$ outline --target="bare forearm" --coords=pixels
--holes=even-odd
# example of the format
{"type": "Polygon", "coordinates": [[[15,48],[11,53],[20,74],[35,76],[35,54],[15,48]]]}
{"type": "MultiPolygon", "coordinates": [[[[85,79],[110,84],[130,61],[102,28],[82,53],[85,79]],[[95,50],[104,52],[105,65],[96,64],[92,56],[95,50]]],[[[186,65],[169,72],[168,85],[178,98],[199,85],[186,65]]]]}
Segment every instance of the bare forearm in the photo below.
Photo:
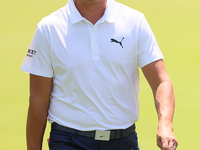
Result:
{"type": "Polygon", "coordinates": [[[158,60],[142,68],[144,74],[152,89],[154,96],[156,109],[157,109],[159,124],[158,122],[157,139],[157,146],[162,150],[169,150],[173,149],[178,146],[178,143],[174,134],[173,133],[173,118],[175,105],[175,101],[172,83],[169,77],[165,68],[165,66],[162,60],[158,60]]]}
{"type": "Polygon", "coordinates": [[[43,137],[46,126],[48,111],[50,102],[50,98],[52,85],[52,78],[48,78],[31,74],[30,75],[30,101],[28,113],[27,124],[27,144],[28,150],[40,150],[42,149],[42,145],[43,137]]]}
{"type": "Polygon", "coordinates": [[[156,90],[154,90],[154,94],[155,104],[157,111],[158,115],[159,125],[171,128],[173,131],[173,124],[172,126],[174,112],[175,102],[174,94],[173,90],[173,86],[171,80],[167,80],[160,83],[156,90]]]}
{"type": "Polygon", "coordinates": [[[46,127],[47,117],[47,111],[42,108],[34,106],[34,104],[30,104],[28,113],[27,124],[27,146],[28,150],[41,150],[42,148],[42,144],[44,132],[46,127]]]}

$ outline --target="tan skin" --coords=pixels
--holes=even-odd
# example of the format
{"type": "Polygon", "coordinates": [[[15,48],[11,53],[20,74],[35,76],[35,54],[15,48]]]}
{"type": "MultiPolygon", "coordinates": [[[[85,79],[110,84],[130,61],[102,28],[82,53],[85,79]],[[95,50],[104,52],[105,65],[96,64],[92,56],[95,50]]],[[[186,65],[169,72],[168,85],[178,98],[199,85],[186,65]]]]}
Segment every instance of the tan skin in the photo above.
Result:
{"type": "Polygon", "coordinates": [[[28,115],[27,122],[27,144],[28,150],[41,150],[42,148],[43,135],[46,127],[47,118],[49,105],[50,103],[50,98],[52,83],[52,78],[47,78],[30,74],[30,95],[28,115]]]}
{"type": "Polygon", "coordinates": [[[178,147],[178,143],[173,132],[173,119],[175,104],[175,100],[174,96],[173,87],[171,80],[168,75],[164,64],[162,60],[158,60],[142,68],[142,70],[148,82],[151,87],[154,97],[156,109],[158,114],[158,120],[157,139],[157,143],[158,147],[162,150],[174,150],[173,146],[174,147],[178,147]]]}
{"type": "Polygon", "coordinates": [[[107,0],[74,0],[76,6],[81,15],[89,21],[94,25],[103,15],[105,11],[107,2],[107,0]]]}
{"type": "MultiPolygon", "coordinates": [[[[177,147],[178,143],[173,133],[173,123],[172,125],[174,110],[175,102],[173,90],[172,83],[166,71],[165,66],[162,60],[159,60],[154,62],[143,67],[142,70],[153,91],[155,101],[155,105],[158,113],[158,121],[159,119],[157,134],[157,143],[158,147],[162,150],[174,150],[173,147],[177,147]]],[[[46,126],[49,105],[50,103],[50,99],[52,84],[52,78],[48,78],[34,75],[30,74],[30,101],[28,113],[27,124],[27,144],[28,150],[42,150],[42,145],[43,137],[46,126]]],[[[102,17],[106,7],[106,0],[75,0],[75,4],[81,15],[94,24],[102,17]]]]}

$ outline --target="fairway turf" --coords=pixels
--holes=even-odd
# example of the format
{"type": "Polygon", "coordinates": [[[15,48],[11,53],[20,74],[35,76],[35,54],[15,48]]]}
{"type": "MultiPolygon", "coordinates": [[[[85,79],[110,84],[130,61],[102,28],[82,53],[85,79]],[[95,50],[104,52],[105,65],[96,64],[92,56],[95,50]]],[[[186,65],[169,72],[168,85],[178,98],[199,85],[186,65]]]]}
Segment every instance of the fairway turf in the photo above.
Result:
{"type": "MultiPolygon", "coordinates": [[[[179,150],[198,150],[200,127],[199,129],[200,102],[199,98],[200,72],[199,66],[200,50],[200,1],[196,0],[180,0],[174,1],[170,0],[166,1],[160,0],[142,0],[138,1],[134,0],[119,0],[123,3],[144,13],[155,35],[161,49],[165,57],[164,61],[168,72],[173,82],[176,100],[176,106],[174,120],[174,132],[179,142],[179,150]]],[[[0,84],[0,141],[1,145],[0,150],[26,150],[26,140],[25,136],[26,120],[28,106],[29,86],[29,75],[19,70],[34,34],[36,25],[42,18],[63,6],[68,2],[64,0],[57,1],[51,0],[28,0],[30,1],[20,0],[17,1],[11,0],[9,1],[1,1],[0,18],[0,61],[1,65],[0,84]]],[[[153,98],[150,87],[140,71],[141,78],[140,87],[140,118],[136,125],[136,129],[138,133],[139,143],[141,150],[157,150],[156,141],[157,116],[154,106],[153,98]]],[[[47,141],[50,129],[50,125],[48,123],[43,143],[43,150],[48,150],[47,141]]]]}

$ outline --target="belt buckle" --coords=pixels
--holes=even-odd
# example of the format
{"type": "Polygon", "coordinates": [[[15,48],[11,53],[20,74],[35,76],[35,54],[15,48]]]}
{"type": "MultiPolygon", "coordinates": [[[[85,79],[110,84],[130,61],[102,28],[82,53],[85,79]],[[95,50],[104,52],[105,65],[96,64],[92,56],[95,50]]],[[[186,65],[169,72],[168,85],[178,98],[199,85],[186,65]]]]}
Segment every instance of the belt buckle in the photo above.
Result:
{"type": "Polygon", "coordinates": [[[95,140],[108,141],[110,140],[110,131],[104,131],[96,130],[95,133],[95,140]]]}

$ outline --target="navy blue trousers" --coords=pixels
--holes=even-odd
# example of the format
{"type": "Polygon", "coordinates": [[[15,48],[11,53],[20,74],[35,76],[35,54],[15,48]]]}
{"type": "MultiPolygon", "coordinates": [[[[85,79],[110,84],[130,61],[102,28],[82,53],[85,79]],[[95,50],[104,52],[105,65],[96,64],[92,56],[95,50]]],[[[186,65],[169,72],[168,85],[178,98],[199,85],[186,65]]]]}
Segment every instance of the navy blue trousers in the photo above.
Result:
{"type": "Polygon", "coordinates": [[[50,139],[49,146],[50,150],[139,150],[137,134],[138,133],[134,132],[127,137],[118,139],[117,140],[103,141],[98,141],[91,138],[86,137],[78,135],[79,134],[74,134],[53,130],[55,131],[51,131],[50,135],[50,139]]]}

